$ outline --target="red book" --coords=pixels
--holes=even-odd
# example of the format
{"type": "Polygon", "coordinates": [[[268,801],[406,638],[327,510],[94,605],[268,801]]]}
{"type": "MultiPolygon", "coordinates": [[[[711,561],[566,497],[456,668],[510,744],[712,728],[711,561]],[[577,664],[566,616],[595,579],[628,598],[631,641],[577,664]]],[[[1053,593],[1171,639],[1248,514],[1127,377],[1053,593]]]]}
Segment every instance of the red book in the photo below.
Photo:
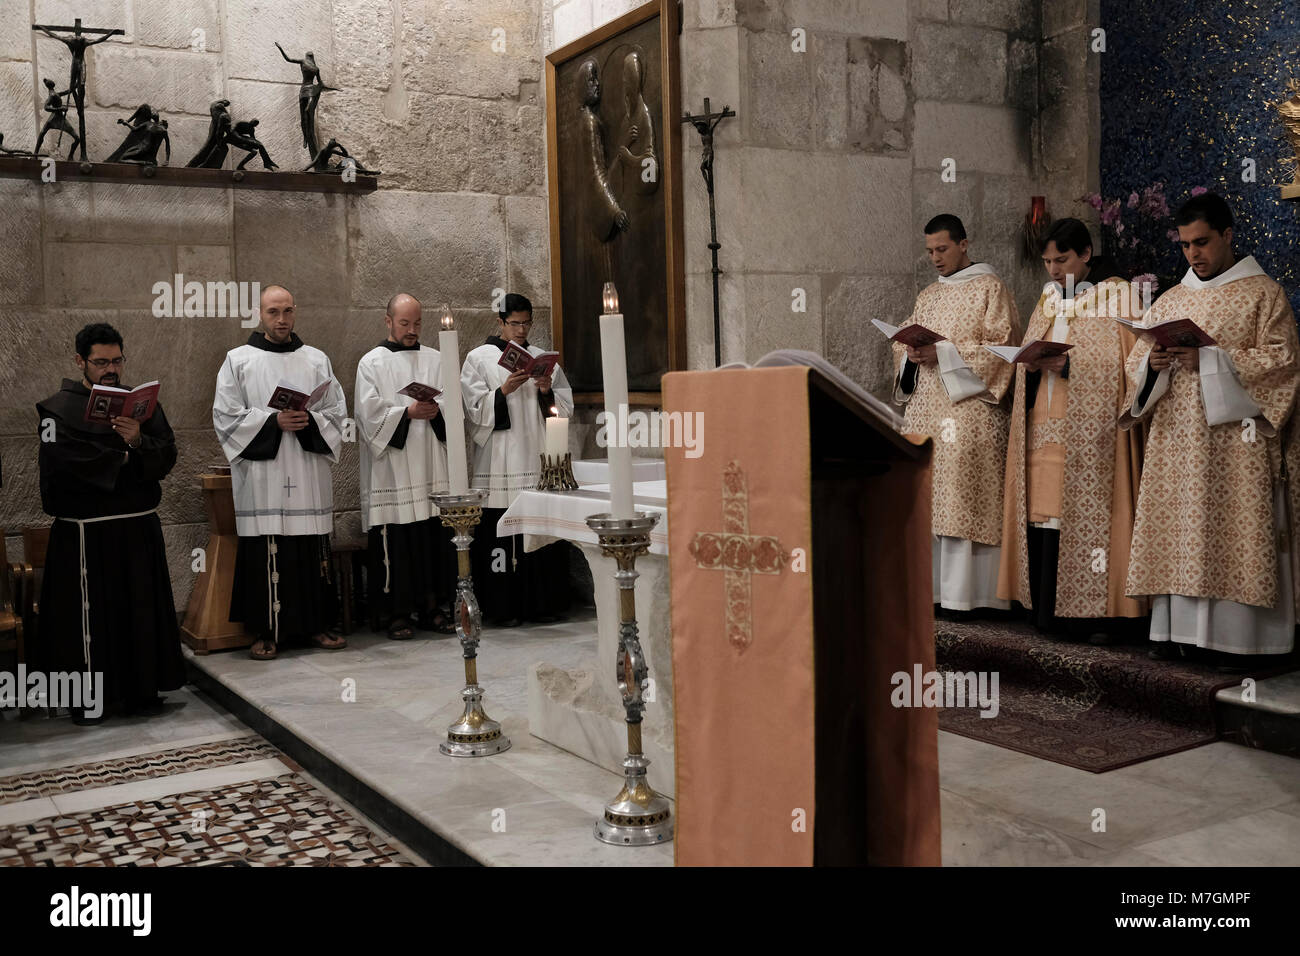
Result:
{"type": "Polygon", "coordinates": [[[1153,338],[1157,344],[1165,348],[1184,347],[1202,347],[1216,344],[1216,340],[1202,329],[1192,320],[1187,318],[1166,320],[1149,326],[1117,317],[1116,321],[1143,337],[1153,338]]]}
{"type": "Polygon", "coordinates": [[[511,372],[525,371],[534,378],[547,376],[551,374],[558,363],[559,352],[543,352],[535,356],[514,342],[509,342],[497,364],[511,372]]]}
{"type": "Polygon", "coordinates": [[[318,402],[328,389],[330,382],[326,380],[320,384],[309,394],[298,387],[282,380],[274,391],[268,403],[268,407],[276,411],[301,411],[318,402]]]}
{"type": "Polygon", "coordinates": [[[1063,343],[1044,340],[1030,340],[1018,348],[1014,346],[984,346],[987,350],[1008,362],[1026,364],[1046,358],[1053,358],[1066,353],[1075,346],[1071,343],[1063,343]]]}
{"type": "Polygon", "coordinates": [[[418,402],[434,402],[442,391],[434,387],[413,381],[402,389],[398,390],[397,394],[411,397],[418,402]]]}
{"type": "Polygon", "coordinates": [[[156,407],[160,385],[156,380],[130,390],[102,385],[93,385],[85,412],[85,421],[107,424],[115,417],[129,417],[142,422],[150,418],[156,407]]]}
{"type": "Polygon", "coordinates": [[[891,340],[900,344],[917,348],[925,347],[947,338],[917,323],[901,327],[894,326],[879,320],[871,319],[872,323],[891,340]]]}

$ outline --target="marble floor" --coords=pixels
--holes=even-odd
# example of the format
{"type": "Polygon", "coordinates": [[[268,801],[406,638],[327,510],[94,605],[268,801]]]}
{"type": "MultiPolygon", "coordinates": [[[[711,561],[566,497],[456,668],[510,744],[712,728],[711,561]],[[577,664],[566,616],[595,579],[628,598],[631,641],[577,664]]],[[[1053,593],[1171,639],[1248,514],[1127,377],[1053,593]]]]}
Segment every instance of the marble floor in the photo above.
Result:
{"type": "MultiPolygon", "coordinates": [[[[538,660],[570,668],[594,653],[595,619],[584,617],[563,624],[485,633],[478,666],[487,712],[503,722],[512,750],[490,758],[459,760],[441,756],[436,747],[448,723],[458,714],[463,665],[455,639],[420,634],[410,642],[393,642],[380,635],[354,634],[346,651],[288,650],[272,663],[252,662],[243,651],[192,659],[196,665],[306,743],[468,856],[492,865],[672,865],[672,847],[608,847],[592,839],[592,826],[602,804],[619,789],[617,776],[528,735],[525,673],[538,660]]],[[[947,733],[939,734],[945,866],[1084,865],[1088,866],[1293,865],[1300,861],[1300,760],[1220,742],[1102,774],[1089,773],[947,733]]],[[[63,813],[205,789],[258,784],[285,772],[281,757],[252,752],[244,763],[183,771],[169,777],[89,787],[94,796],[58,793],[19,801],[4,796],[3,783],[43,769],[112,761],[248,737],[250,730],[203,695],[189,688],[169,695],[168,711],[161,717],[110,720],[98,728],[77,728],[67,720],[0,720],[0,829],[63,813]]],[[[412,860],[419,858],[365,821],[412,860]]]]}
{"type": "Polygon", "coordinates": [[[169,694],[165,713],[155,718],[113,719],[97,727],[77,727],[67,718],[6,714],[0,721],[0,866],[60,865],[419,866],[421,860],[212,701],[189,687],[169,694]]]}

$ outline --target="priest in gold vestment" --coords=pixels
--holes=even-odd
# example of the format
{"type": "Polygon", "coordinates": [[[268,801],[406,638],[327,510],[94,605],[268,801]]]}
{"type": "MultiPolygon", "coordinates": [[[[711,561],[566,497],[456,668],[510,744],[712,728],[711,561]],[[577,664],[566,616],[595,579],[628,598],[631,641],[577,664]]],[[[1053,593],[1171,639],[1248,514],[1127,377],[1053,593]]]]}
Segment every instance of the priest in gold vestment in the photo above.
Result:
{"type": "Polygon", "coordinates": [[[945,338],[921,349],[894,344],[896,366],[894,401],[905,405],[907,430],[934,438],[932,489],[933,589],[935,604],[952,611],[969,611],[982,607],[1007,609],[1010,603],[996,595],[1002,527],[1003,486],[1009,414],[1004,398],[1012,380],[1012,367],[983,346],[1016,344],[1019,339],[1019,321],[1012,293],[987,263],[971,263],[964,226],[958,216],[940,215],[925,225],[927,251],[940,277],[918,295],[912,316],[903,325],[918,323],[945,338]]]}
{"type": "Polygon", "coordinates": [[[1119,430],[1117,422],[1127,390],[1125,361],[1137,338],[1114,318],[1133,320],[1138,295],[1106,256],[1094,256],[1091,234],[1080,220],[1069,218],[1055,222],[1044,241],[1043,260],[1051,277],[1027,326],[1024,339],[1071,343],[1068,354],[1017,365],[1007,462],[999,598],[1019,600],[1037,629],[1106,644],[1124,632],[1121,623],[1102,619],[1143,617],[1146,603],[1125,593],[1140,464],[1141,429],[1119,430]]]}
{"type": "Polygon", "coordinates": [[[1221,197],[1208,193],[1189,200],[1176,215],[1181,247],[1191,267],[1180,284],[1160,297],[1146,316],[1146,325],[1173,318],[1190,318],[1215,340],[1214,345],[1163,349],[1145,335],[1128,358],[1129,387],[1121,428],[1149,418],[1150,423],[1134,528],[1127,593],[1152,596],[1152,657],[1174,656],[1178,644],[1214,651],[1224,669],[1235,669],[1245,661],[1228,655],[1287,654],[1293,647],[1296,615],[1290,545],[1294,514],[1286,490],[1287,470],[1296,468],[1296,448],[1291,438],[1293,404],[1300,384],[1300,347],[1293,313],[1283,289],[1266,274],[1252,256],[1237,261],[1232,251],[1232,213],[1221,197]]]}

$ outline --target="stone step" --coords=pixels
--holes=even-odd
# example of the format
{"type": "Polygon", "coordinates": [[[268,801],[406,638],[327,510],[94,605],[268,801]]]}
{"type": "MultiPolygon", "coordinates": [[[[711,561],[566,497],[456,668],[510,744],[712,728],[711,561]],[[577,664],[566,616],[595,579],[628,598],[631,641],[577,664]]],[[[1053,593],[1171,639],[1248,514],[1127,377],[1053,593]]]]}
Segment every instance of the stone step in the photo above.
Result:
{"type": "Polygon", "coordinates": [[[1225,688],[1216,692],[1216,715],[1223,730],[1225,739],[1245,746],[1300,758],[1300,670],[1254,682],[1252,700],[1243,699],[1251,688],[1244,684],[1225,688]]]}

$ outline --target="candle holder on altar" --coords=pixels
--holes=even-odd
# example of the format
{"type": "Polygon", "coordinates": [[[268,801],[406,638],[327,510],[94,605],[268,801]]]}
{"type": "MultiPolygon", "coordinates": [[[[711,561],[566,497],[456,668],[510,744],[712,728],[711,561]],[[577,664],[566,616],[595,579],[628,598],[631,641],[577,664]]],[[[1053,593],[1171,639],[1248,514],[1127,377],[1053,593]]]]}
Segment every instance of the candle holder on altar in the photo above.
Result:
{"type": "Polygon", "coordinates": [[[651,530],[659,520],[659,515],[637,512],[635,518],[619,519],[607,514],[592,515],[586,519],[589,527],[597,534],[602,553],[615,559],[619,568],[614,575],[620,599],[620,622],[616,677],[626,713],[628,752],[623,762],[625,777],[622,788],[613,800],[605,806],[602,818],[596,824],[595,837],[602,842],[619,845],[654,845],[672,841],[674,833],[670,801],[650,787],[647,778],[648,761],[642,750],[641,726],[645,705],[643,694],[648,684],[648,667],[638,639],[635,605],[636,558],[648,551],[651,530]]]}
{"type": "Polygon", "coordinates": [[[429,496],[439,509],[442,523],[454,530],[453,542],[457,548],[458,574],[455,614],[457,633],[463,649],[466,685],[461,694],[464,704],[463,714],[448,728],[447,739],[438,745],[441,752],[450,756],[469,757],[492,755],[510,749],[511,743],[502,731],[501,724],[487,716],[482,705],[484,690],[478,683],[476,659],[481,630],[482,618],[473,589],[469,550],[475,526],[479,523],[486,491],[471,490],[464,494],[433,494],[429,496]]]}
{"type": "Polygon", "coordinates": [[[566,452],[561,459],[544,453],[539,456],[541,469],[537,490],[543,491],[574,490],[579,488],[572,470],[571,453],[566,452]]]}

